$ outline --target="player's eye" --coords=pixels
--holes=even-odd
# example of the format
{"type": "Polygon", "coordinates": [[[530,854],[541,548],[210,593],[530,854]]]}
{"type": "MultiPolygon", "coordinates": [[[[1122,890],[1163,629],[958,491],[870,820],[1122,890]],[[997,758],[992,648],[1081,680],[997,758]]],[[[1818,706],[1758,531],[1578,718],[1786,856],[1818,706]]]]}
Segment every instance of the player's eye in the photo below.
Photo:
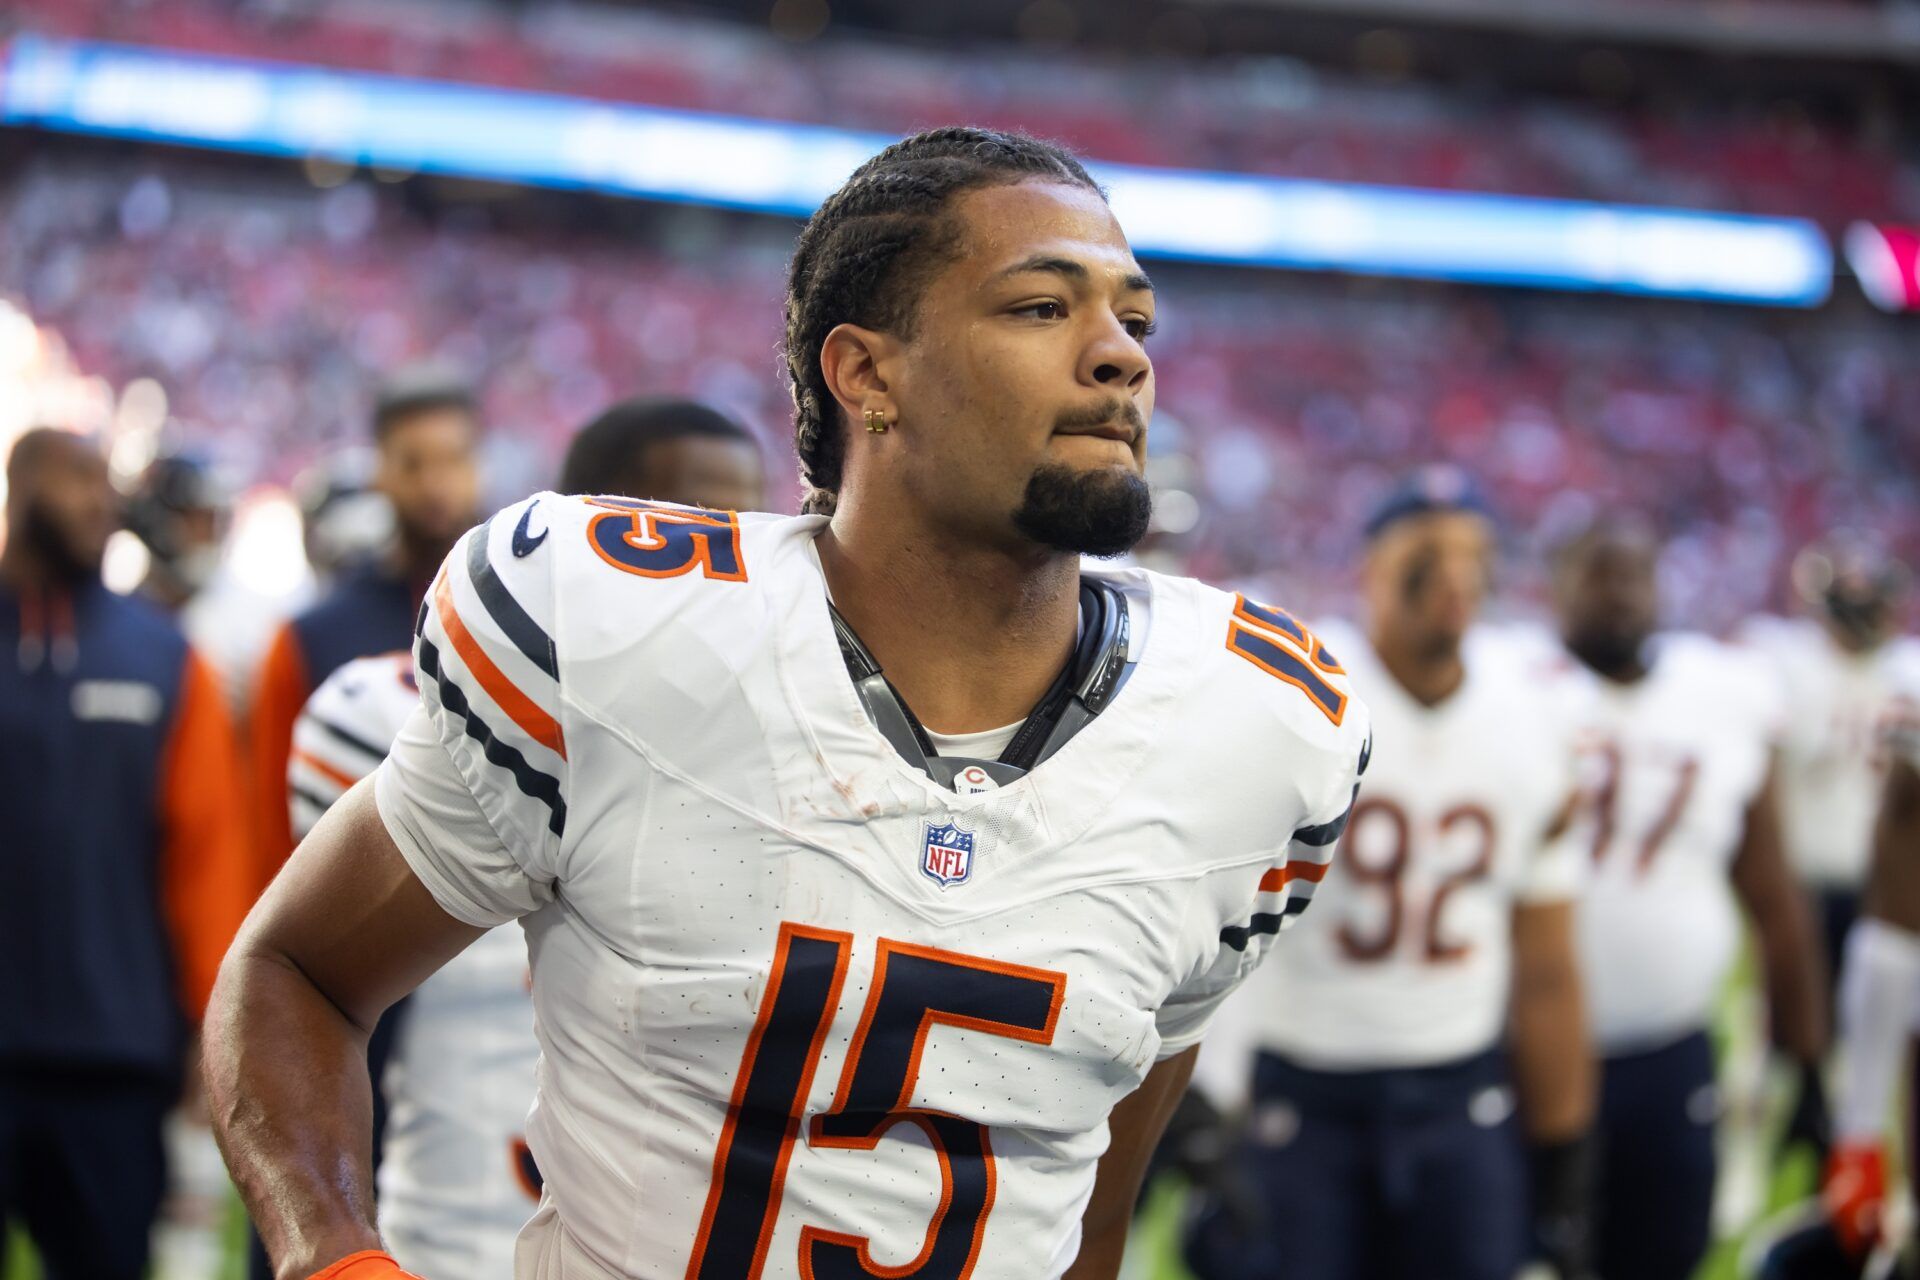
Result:
{"type": "Polygon", "coordinates": [[[1013,315],[1028,316],[1040,320],[1047,321],[1059,319],[1065,316],[1066,309],[1063,303],[1055,300],[1045,300],[1027,304],[1015,309],[1013,315]]]}
{"type": "Polygon", "coordinates": [[[1146,339],[1157,331],[1157,322],[1143,317],[1128,317],[1123,323],[1129,335],[1137,342],[1144,343],[1146,339]]]}

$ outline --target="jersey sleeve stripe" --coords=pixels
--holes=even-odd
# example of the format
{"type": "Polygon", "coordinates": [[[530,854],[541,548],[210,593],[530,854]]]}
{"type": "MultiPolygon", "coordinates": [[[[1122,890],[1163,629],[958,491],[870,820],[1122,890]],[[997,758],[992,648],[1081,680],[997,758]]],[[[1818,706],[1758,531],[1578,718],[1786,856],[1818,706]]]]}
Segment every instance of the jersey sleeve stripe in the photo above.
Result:
{"type": "Polygon", "coordinates": [[[534,768],[518,750],[498,737],[472,707],[459,685],[444,675],[439,652],[432,641],[423,636],[418,641],[417,657],[420,671],[434,683],[442,705],[462,721],[465,735],[479,745],[486,759],[509,773],[522,793],[545,804],[549,810],[548,828],[555,837],[563,836],[567,809],[557,780],[554,776],[534,768]]]}
{"type": "Polygon", "coordinates": [[[296,749],[291,752],[291,761],[315,773],[340,787],[342,791],[353,787],[361,778],[346,771],[306,750],[296,749]]]}
{"type": "Polygon", "coordinates": [[[1316,883],[1322,879],[1331,867],[1331,862],[1322,862],[1291,860],[1285,866],[1268,869],[1259,884],[1259,892],[1277,892],[1293,881],[1316,883]]]}
{"type": "Polygon", "coordinates": [[[1252,937],[1278,933],[1284,925],[1283,915],[1271,913],[1255,913],[1247,926],[1230,926],[1221,931],[1220,940],[1234,951],[1244,951],[1252,937]]]}
{"type": "MultiPolygon", "coordinates": [[[[1352,798],[1348,807],[1336,818],[1327,823],[1301,828],[1294,833],[1292,843],[1313,848],[1324,848],[1336,842],[1344,832],[1352,812],[1352,798]]],[[[1353,798],[1357,799],[1358,789],[1356,785],[1353,798]]]]}
{"type": "Polygon", "coordinates": [[[386,751],[362,737],[316,714],[310,708],[304,715],[304,720],[326,734],[339,743],[369,758],[370,764],[376,764],[385,758],[386,751]]]}
{"type": "Polygon", "coordinates": [[[456,610],[449,576],[442,572],[434,590],[434,611],[456,653],[486,693],[528,737],[565,759],[567,754],[561,727],[555,719],[518,688],[499,668],[471,634],[456,610]]]}
{"type": "Polygon", "coordinates": [[[539,626],[514,597],[492,565],[488,550],[493,523],[501,517],[497,517],[469,538],[466,555],[468,575],[482,605],[493,620],[521,653],[547,676],[557,680],[559,676],[556,646],[552,638],[539,626]]]}
{"type": "Polygon", "coordinates": [[[298,783],[290,783],[289,792],[295,800],[312,808],[316,816],[332,806],[333,800],[323,796],[316,791],[298,783]]]}

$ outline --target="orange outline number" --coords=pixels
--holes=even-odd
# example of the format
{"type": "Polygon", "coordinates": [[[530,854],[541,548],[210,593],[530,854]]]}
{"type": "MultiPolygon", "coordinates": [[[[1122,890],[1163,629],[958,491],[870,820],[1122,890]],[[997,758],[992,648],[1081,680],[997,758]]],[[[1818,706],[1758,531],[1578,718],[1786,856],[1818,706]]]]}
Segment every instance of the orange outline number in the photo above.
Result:
{"type": "Polygon", "coordinates": [[[586,537],[600,558],[617,569],[643,577],[668,578],[681,576],[698,568],[707,579],[742,582],[749,580],[741,548],[738,514],[657,502],[601,497],[587,499],[590,505],[608,508],[588,521],[586,537]]]}
{"type": "MultiPolygon", "coordinates": [[[[1065,993],[1065,974],[880,938],[870,988],[830,1110],[813,1118],[806,1132],[809,1147],[872,1151],[896,1124],[911,1123],[923,1130],[940,1163],[942,1193],[917,1258],[898,1267],[875,1264],[866,1238],[809,1225],[802,1227],[797,1265],[804,1280],[866,1280],[871,1277],[966,1280],[976,1266],[998,1181],[987,1127],[912,1101],[930,1030],[943,1025],[1045,1046],[1054,1038],[1065,993]]],[[[687,1280],[756,1280],[765,1266],[792,1144],[838,996],[851,944],[850,935],[783,924],[774,969],[740,1067],[687,1280]],[[796,982],[796,942],[812,947],[796,982]]]]}
{"type": "Polygon", "coordinates": [[[1298,688],[1336,727],[1343,722],[1348,697],[1323,676],[1344,674],[1344,670],[1313,633],[1283,610],[1249,601],[1243,594],[1237,597],[1226,641],[1227,648],[1269,674],[1298,688]]]}

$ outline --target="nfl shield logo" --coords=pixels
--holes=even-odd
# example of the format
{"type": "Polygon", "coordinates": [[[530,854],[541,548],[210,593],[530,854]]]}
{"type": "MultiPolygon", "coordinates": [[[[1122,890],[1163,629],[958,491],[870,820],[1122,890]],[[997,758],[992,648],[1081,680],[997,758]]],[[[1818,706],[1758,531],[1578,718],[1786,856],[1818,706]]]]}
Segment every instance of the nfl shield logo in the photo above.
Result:
{"type": "Polygon", "coordinates": [[[921,870],[944,888],[966,881],[970,875],[974,846],[974,833],[963,830],[951,822],[941,825],[926,824],[921,870]]]}

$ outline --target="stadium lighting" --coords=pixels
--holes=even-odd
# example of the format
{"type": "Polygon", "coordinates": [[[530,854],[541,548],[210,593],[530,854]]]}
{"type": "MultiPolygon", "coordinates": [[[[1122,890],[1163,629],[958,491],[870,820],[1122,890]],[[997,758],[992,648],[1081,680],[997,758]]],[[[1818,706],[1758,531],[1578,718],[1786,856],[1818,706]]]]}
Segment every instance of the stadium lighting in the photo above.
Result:
{"type": "MultiPolygon", "coordinates": [[[[811,212],[859,163],[892,140],[885,135],[315,67],[213,57],[93,42],[21,36],[0,61],[0,122],[230,150],[619,194],[801,217],[811,212]]],[[[1297,180],[1215,172],[1094,164],[1138,253],[1148,257],[1807,307],[1822,303],[1831,288],[1834,256],[1824,234],[1808,220],[1297,180]]]]}

